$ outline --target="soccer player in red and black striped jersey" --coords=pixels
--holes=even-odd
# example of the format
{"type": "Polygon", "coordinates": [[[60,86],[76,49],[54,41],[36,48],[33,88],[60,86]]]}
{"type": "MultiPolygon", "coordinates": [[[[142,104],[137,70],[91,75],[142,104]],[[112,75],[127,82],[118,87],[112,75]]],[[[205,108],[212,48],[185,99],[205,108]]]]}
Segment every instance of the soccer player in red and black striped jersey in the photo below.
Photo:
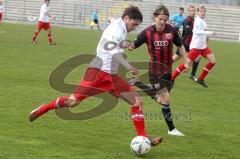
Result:
{"type": "MultiPolygon", "coordinates": [[[[192,29],[193,31],[194,22],[194,18],[196,13],[196,9],[195,6],[191,5],[189,5],[188,10],[188,15],[183,23],[183,29],[182,38],[182,42],[186,50],[186,52],[188,52],[191,50],[189,49],[193,34],[192,29]]],[[[195,75],[200,60],[200,56],[198,59],[193,62],[192,70],[191,74],[189,78],[193,80],[197,80],[197,77],[195,75]]],[[[179,49],[177,49],[176,53],[173,57],[173,63],[181,58],[181,55],[179,49]]]]}
{"type": "Polygon", "coordinates": [[[162,113],[169,128],[168,133],[170,135],[180,136],[184,136],[184,134],[177,130],[174,125],[171,115],[170,104],[170,91],[172,87],[171,74],[172,70],[172,66],[173,60],[172,61],[173,47],[174,43],[180,50],[183,56],[183,59],[186,60],[186,52],[178,33],[177,30],[167,23],[169,19],[169,11],[164,5],[160,5],[153,13],[153,17],[155,24],[148,27],[139,34],[134,42],[129,46],[129,51],[137,48],[143,44],[146,43],[148,47],[148,51],[150,56],[150,61],[148,71],[149,69],[149,79],[152,86],[155,90],[156,94],[155,93],[155,98],[156,102],[162,105],[162,113]]]}

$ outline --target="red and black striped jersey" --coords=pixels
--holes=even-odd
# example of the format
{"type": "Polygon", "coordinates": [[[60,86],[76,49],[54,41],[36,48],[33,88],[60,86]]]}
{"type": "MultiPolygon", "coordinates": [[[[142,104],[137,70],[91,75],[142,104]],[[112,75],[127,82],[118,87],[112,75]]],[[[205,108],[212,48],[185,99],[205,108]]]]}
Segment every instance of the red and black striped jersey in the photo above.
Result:
{"type": "Polygon", "coordinates": [[[143,43],[147,43],[148,50],[150,57],[150,62],[149,69],[152,73],[157,74],[161,73],[164,69],[165,72],[167,67],[169,69],[168,70],[171,74],[173,60],[172,62],[173,47],[173,43],[174,44],[179,47],[183,46],[182,45],[182,42],[180,37],[176,29],[171,26],[170,24],[166,24],[164,30],[159,32],[156,28],[156,24],[148,27],[141,32],[134,41],[135,48],[137,48],[143,44],[143,43]]]}
{"type": "Polygon", "coordinates": [[[189,44],[190,45],[193,33],[192,30],[193,30],[194,22],[194,17],[192,17],[188,16],[183,23],[183,28],[182,37],[182,41],[184,45],[184,46],[188,46],[189,48],[189,44]]]}

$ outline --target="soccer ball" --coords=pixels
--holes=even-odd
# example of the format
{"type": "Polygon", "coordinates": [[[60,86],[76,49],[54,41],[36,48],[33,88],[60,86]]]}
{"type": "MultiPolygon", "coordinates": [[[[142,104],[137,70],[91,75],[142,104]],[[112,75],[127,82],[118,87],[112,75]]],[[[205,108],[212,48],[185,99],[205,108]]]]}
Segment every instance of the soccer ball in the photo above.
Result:
{"type": "Polygon", "coordinates": [[[36,21],[37,17],[32,16],[28,16],[30,17],[27,17],[28,21],[32,22],[36,21]]]}
{"type": "Polygon", "coordinates": [[[137,155],[142,155],[146,154],[150,151],[151,147],[151,143],[149,139],[147,137],[141,136],[137,136],[133,138],[131,142],[130,147],[131,151],[137,155]]]}

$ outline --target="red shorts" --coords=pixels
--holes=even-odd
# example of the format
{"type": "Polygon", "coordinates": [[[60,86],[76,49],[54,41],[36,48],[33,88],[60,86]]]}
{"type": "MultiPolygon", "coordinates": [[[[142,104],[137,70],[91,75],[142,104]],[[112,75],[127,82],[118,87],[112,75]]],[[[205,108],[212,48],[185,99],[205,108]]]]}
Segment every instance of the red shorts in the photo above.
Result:
{"type": "Polygon", "coordinates": [[[3,13],[0,13],[0,22],[1,22],[3,17],[3,13]]]}
{"type": "Polygon", "coordinates": [[[104,92],[108,92],[115,96],[116,97],[120,98],[120,93],[127,92],[134,90],[135,89],[131,86],[124,80],[117,75],[116,74],[114,75],[104,72],[99,69],[95,68],[87,68],[86,72],[85,72],[83,80],[79,82],[79,83],[73,94],[75,98],[79,99],[78,100],[91,96],[99,94],[104,92]]]}
{"type": "Polygon", "coordinates": [[[39,21],[38,24],[38,28],[39,30],[43,29],[46,30],[51,29],[50,23],[48,22],[43,22],[39,21]]]}
{"type": "Polygon", "coordinates": [[[206,55],[212,54],[211,48],[210,50],[208,47],[204,49],[198,49],[192,48],[190,51],[188,55],[188,57],[191,61],[195,61],[200,55],[205,58],[208,56],[206,55]]]}

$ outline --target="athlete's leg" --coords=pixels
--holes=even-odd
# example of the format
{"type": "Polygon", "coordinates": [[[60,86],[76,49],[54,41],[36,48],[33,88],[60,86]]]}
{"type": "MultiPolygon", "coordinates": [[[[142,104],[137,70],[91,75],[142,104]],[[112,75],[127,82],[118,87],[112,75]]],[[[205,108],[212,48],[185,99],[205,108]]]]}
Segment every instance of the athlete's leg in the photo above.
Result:
{"type": "Polygon", "coordinates": [[[49,44],[51,45],[55,45],[56,43],[53,42],[52,38],[51,27],[49,22],[48,24],[45,25],[47,25],[46,28],[48,39],[49,44]]]}
{"type": "Polygon", "coordinates": [[[146,134],[145,129],[144,115],[142,107],[142,100],[140,96],[135,91],[132,91],[128,92],[120,93],[120,97],[125,100],[128,104],[132,105],[131,110],[131,118],[135,127],[138,136],[145,136],[149,138],[152,146],[155,146],[162,142],[163,138],[162,137],[152,138],[151,138],[146,134]]]}
{"type": "Polygon", "coordinates": [[[51,102],[47,104],[43,104],[41,105],[36,109],[31,112],[29,116],[29,120],[32,122],[33,121],[44,114],[51,110],[60,108],[69,107],[73,107],[79,104],[82,100],[86,98],[88,96],[82,96],[82,98],[78,98],[78,100],[73,94],[69,96],[60,96],[56,99],[51,101],[51,102]]]}
{"type": "Polygon", "coordinates": [[[165,87],[157,91],[156,100],[156,102],[162,105],[162,113],[166,123],[170,131],[172,131],[175,127],[173,123],[171,114],[170,105],[170,95],[167,88],[165,87]]]}
{"type": "Polygon", "coordinates": [[[173,62],[179,61],[178,60],[182,57],[177,54],[176,53],[173,57],[173,62]]]}
{"type": "Polygon", "coordinates": [[[192,66],[192,70],[191,74],[189,78],[195,81],[197,80],[196,73],[197,69],[201,59],[200,55],[195,61],[194,59],[192,66]]]}
{"type": "Polygon", "coordinates": [[[106,89],[105,88],[101,88],[101,85],[98,83],[101,83],[101,77],[102,77],[99,72],[95,69],[87,69],[83,79],[79,84],[72,95],[68,96],[61,96],[47,104],[43,104],[39,107],[31,112],[29,117],[30,121],[32,121],[50,110],[60,108],[69,107],[73,107],[75,106],[84,99],[90,96],[92,96],[106,91],[106,89]],[[92,80],[92,78],[95,78],[96,80],[92,80]],[[99,78],[100,79],[96,79],[98,76],[99,78]]]}
{"type": "Polygon", "coordinates": [[[216,60],[214,55],[212,52],[211,54],[207,54],[206,57],[209,63],[206,64],[202,72],[199,77],[199,80],[204,80],[207,75],[214,66],[216,64],[216,60]]]}
{"type": "MultiPolygon", "coordinates": [[[[184,71],[187,67],[185,63],[183,63],[179,65],[175,70],[172,75],[172,81],[174,81],[176,77],[177,77],[181,74],[180,73],[184,72],[184,71]]],[[[192,60],[189,58],[187,58],[187,65],[190,67],[192,64],[192,60]]]]}
{"type": "Polygon", "coordinates": [[[38,25],[33,35],[32,40],[32,44],[35,44],[36,40],[37,37],[39,33],[42,29],[41,23],[40,25],[38,22],[38,25]]]}
{"type": "Polygon", "coordinates": [[[147,136],[146,132],[145,131],[144,116],[142,108],[142,100],[140,96],[135,91],[131,91],[129,92],[125,92],[120,94],[120,97],[126,101],[126,102],[132,106],[131,109],[131,113],[132,119],[138,135],[143,136],[147,136]]]}

